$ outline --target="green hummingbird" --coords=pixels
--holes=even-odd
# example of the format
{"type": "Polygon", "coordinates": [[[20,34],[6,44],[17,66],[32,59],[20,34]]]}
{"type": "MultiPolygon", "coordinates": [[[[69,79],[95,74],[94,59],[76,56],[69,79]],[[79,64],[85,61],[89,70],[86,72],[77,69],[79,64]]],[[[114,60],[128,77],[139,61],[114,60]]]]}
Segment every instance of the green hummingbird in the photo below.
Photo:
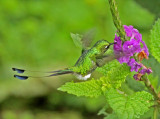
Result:
{"type": "MultiPolygon", "coordinates": [[[[103,58],[104,56],[105,58],[104,54],[109,48],[112,44],[115,44],[113,43],[109,43],[108,41],[104,40],[100,40],[96,42],[90,49],[86,50],[84,50],[82,54],[77,61],[74,66],[60,70],[48,72],[45,73],[52,73],[51,75],[45,76],[43,77],[48,77],[61,75],[66,74],[74,74],[78,79],[83,80],[88,80],[86,79],[90,78],[92,72],[98,67],[99,67],[99,60],[103,58]]],[[[38,78],[40,77],[26,76],[14,75],[14,77],[22,80],[28,79],[29,77],[38,78]]],[[[12,68],[13,71],[17,71],[19,73],[23,73],[27,70],[15,68],[12,68]]]]}
{"type": "MultiPolygon", "coordinates": [[[[74,42],[77,46],[82,47],[82,53],[78,60],[77,61],[74,66],[61,70],[45,72],[43,73],[51,73],[50,75],[44,76],[42,77],[48,77],[61,75],[66,74],[74,74],[77,78],[82,80],[86,80],[89,78],[90,78],[92,72],[98,67],[100,67],[107,63],[106,62],[110,61],[114,59],[114,55],[108,55],[110,56],[104,55],[105,53],[113,43],[110,43],[105,40],[100,40],[98,41],[90,48],[91,43],[95,34],[95,29],[92,29],[87,32],[87,33],[82,36],[78,34],[75,34],[71,33],[71,36],[74,42]]],[[[40,77],[28,76],[14,75],[14,77],[19,79],[24,80],[28,79],[29,77],[38,78],[42,78],[40,77]]],[[[18,73],[23,73],[27,70],[15,68],[12,68],[12,70],[17,72],[18,73]]],[[[38,72],[36,71],[31,71],[34,72],[38,72]]]]}

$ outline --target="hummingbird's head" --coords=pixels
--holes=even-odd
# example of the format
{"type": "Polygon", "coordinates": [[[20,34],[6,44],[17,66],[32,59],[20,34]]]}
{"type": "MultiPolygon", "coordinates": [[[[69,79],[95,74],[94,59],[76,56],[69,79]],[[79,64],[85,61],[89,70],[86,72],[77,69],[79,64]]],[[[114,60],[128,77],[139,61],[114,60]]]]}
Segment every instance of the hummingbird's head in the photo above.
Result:
{"type": "Polygon", "coordinates": [[[92,47],[95,47],[100,53],[101,54],[105,53],[109,48],[112,44],[115,44],[113,43],[109,43],[108,41],[104,40],[100,40],[98,41],[97,41],[95,45],[92,47]]]}

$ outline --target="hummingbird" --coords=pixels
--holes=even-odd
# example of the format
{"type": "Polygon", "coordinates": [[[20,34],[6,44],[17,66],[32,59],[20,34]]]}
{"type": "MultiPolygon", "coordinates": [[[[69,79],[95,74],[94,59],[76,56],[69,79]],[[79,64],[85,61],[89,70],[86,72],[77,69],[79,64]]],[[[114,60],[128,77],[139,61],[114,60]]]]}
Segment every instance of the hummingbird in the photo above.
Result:
{"type": "MultiPolygon", "coordinates": [[[[82,54],[77,61],[74,66],[60,70],[53,71],[47,72],[44,73],[51,73],[50,75],[44,76],[42,77],[48,77],[61,75],[68,74],[74,74],[78,79],[83,80],[88,80],[86,79],[90,78],[92,72],[98,67],[102,66],[102,60],[106,61],[106,57],[109,58],[103,54],[108,50],[110,46],[114,44],[115,43],[109,43],[108,41],[104,40],[99,40],[89,49],[81,50],[83,51],[82,54]]],[[[30,76],[14,75],[14,77],[19,79],[24,80],[28,79],[29,77],[36,78],[41,78],[39,77],[30,76]]],[[[18,73],[23,73],[28,70],[13,68],[12,69],[12,70],[17,72],[18,73]]]]}
{"type": "MultiPolygon", "coordinates": [[[[48,77],[61,75],[66,74],[74,74],[78,79],[82,80],[86,80],[89,78],[90,78],[92,72],[98,67],[100,67],[106,64],[106,62],[112,61],[116,57],[113,55],[104,55],[107,50],[108,50],[110,46],[114,44],[115,43],[109,43],[108,41],[104,40],[100,40],[95,43],[92,47],[90,47],[94,37],[96,33],[96,29],[94,28],[92,28],[83,35],[71,33],[71,37],[73,40],[76,46],[82,48],[82,53],[78,60],[77,61],[74,66],[60,70],[55,71],[43,72],[44,73],[50,73],[50,75],[40,77],[30,76],[14,75],[14,77],[19,79],[24,80],[28,79],[29,77],[36,78],[48,77]]],[[[43,73],[39,71],[32,71],[16,68],[12,68],[12,70],[22,74],[23,73],[26,71],[31,72],[38,72],[43,73]]]]}

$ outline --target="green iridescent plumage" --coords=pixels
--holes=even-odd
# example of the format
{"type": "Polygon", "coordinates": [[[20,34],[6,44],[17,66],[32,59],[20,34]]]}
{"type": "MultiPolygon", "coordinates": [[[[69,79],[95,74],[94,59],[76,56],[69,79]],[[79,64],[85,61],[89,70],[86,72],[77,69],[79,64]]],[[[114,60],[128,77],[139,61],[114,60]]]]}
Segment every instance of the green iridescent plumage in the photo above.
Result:
{"type": "MultiPolygon", "coordinates": [[[[84,50],[82,54],[76,63],[73,67],[67,68],[63,70],[60,70],[48,72],[48,73],[52,73],[52,74],[48,76],[43,76],[46,77],[55,76],[60,75],[67,74],[71,73],[77,76],[78,80],[79,79],[85,80],[89,78],[91,74],[95,69],[101,65],[106,64],[102,62],[104,61],[103,60],[104,54],[113,43],[109,43],[105,40],[99,40],[101,41],[97,41],[93,47],[87,50],[84,50]]],[[[39,77],[28,76],[24,76],[14,75],[14,77],[15,77],[22,80],[28,79],[28,77],[39,78],[39,77]]],[[[25,70],[14,68],[13,69],[13,70],[18,72],[19,73],[24,73],[25,70]]],[[[104,57],[105,61],[104,59],[105,62],[108,61],[108,59],[106,60],[104,57]]]]}
{"type": "Polygon", "coordinates": [[[90,49],[83,52],[83,53],[74,66],[74,67],[69,68],[74,72],[75,72],[84,76],[92,72],[97,66],[96,61],[97,57],[101,56],[106,52],[109,47],[106,46],[110,46],[108,42],[104,40],[101,40],[99,41],[90,49]]]}

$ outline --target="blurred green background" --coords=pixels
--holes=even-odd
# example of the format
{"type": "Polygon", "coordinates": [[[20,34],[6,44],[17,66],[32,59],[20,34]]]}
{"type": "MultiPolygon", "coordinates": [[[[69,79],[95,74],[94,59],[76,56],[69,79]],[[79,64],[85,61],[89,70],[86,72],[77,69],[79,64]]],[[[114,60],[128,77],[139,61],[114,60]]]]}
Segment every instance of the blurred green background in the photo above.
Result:
{"type": "MultiPolygon", "coordinates": [[[[96,112],[102,108],[105,103],[105,99],[102,97],[94,99],[82,97],[77,97],[63,92],[57,91],[57,88],[68,81],[76,80],[74,76],[68,75],[63,76],[39,79],[31,79],[24,81],[12,78],[14,73],[11,69],[13,67],[44,71],[62,69],[73,65],[81,54],[81,49],[75,46],[70,36],[70,33],[84,33],[90,29],[95,28],[97,32],[94,39],[94,43],[98,40],[105,39],[111,42],[113,41],[114,35],[116,30],[113,23],[109,7],[107,0],[0,0],[0,68],[1,72],[0,79],[0,119],[96,119],[100,119],[104,116],[98,116],[96,112]]],[[[153,12],[150,8],[151,3],[143,4],[143,0],[117,0],[121,19],[124,25],[132,25],[142,33],[144,41],[149,45],[149,33],[155,20],[158,16],[157,12],[153,12]]],[[[152,67],[158,67],[156,60],[151,56],[148,64],[152,67]]],[[[156,69],[156,68],[153,69],[155,75],[160,75],[156,69]]],[[[157,5],[155,0],[153,7],[157,5]]]]}

